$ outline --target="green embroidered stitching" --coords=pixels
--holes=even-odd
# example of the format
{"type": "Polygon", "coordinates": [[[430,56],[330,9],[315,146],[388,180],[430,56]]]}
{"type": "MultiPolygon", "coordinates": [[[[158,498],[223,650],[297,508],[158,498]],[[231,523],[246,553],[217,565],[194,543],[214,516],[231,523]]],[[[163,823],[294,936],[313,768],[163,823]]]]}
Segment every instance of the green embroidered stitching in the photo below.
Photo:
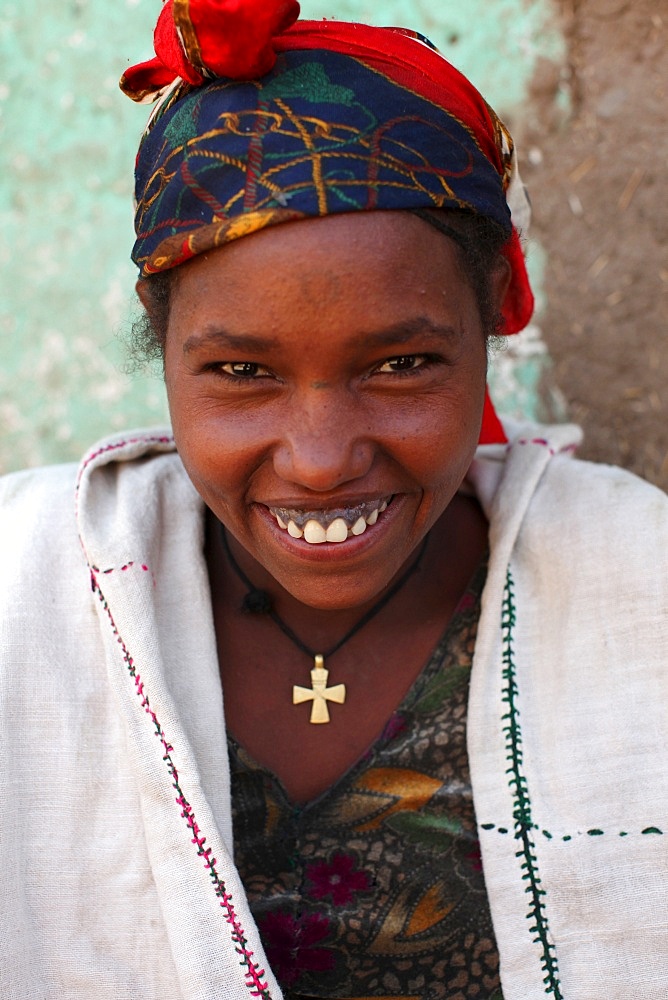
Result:
{"type": "Polygon", "coordinates": [[[516,856],[522,859],[523,878],[526,882],[526,891],[530,897],[530,907],[526,918],[533,921],[529,931],[535,934],[534,942],[540,943],[542,950],[541,964],[544,972],[545,994],[552,994],[555,1000],[563,1000],[554,945],[550,939],[547,917],[543,900],[545,892],[541,885],[531,832],[534,828],[531,813],[531,803],[527,785],[522,768],[523,761],[522,738],[517,702],[518,688],[516,680],[513,645],[513,631],[516,621],[512,575],[508,568],[502,613],[503,657],[503,674],[505,689],[502,697],[508,706],[508,712],[503,715],[505,739],[509,766],[507,770],[510,785],[514,798],[514,822],[515,837],[522,845],[516,856]]]}
{"type": "Polygon", "coordinates": [[[320,63],[308,63],[283,71],[265,84],[262,92],[264,101],[268,102],[277,98],[303,98],[315,104],[326,102],[348,106],[357,104],[355,90],[332,83],[325,66],[320,63]]]}
{"type": "MultiPolygon", "coordinates": [[[[607,831],[596,828],[578,831],[574,834],[557,834],[545,829],[541,830],[537,823],[532,828],[540,832],[548,840],[556,839],[566,842],[573,841],[576,837],[587,836],[604,836],[602,835],[625,837],[633,835],[633,831],[624,830],[616,831],[607,831]]],[[[650,826],[635,832],[642,836],[655,835],[662,836],[666,833],[662,829],[656,826],[650,826]]],[[[501,834],[505,835],[510,832],[507,828],[499,826],[493,823],[482,823],[479,828],[486,831],[495,831],[501,834]]]]}

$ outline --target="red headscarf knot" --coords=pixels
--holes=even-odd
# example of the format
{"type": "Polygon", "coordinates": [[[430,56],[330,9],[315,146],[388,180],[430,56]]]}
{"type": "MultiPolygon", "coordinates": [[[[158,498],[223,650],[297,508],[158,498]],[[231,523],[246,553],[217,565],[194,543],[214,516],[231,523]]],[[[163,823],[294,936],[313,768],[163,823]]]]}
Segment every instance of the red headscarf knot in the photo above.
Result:
{"type": "Polygon", "coordinates": [[[286,30],[297,20],[300,10],[298,0],[165,0],[154,34],[156,58],[130,68],[121,79],[121,87],[126,94],[138,102],[152,101],[178,77],[193,85],[200,85],[209,77],[224,77],[239,80],[249,80],[264,76],[271,70],[276,60],[273,39],[286,30]]]}

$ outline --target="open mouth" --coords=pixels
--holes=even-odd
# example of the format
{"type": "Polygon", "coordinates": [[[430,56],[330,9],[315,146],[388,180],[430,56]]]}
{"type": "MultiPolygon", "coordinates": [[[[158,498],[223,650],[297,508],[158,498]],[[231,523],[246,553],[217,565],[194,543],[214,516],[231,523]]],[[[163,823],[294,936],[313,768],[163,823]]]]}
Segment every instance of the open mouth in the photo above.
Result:
{"type": "Polygon", "coordinates": [[[302,539],[309,544],[340,543],[364,533],[369,526],[373,526],[391,503],[393,496],[356,505],[352,507],[313,511],[298,510],[275,507],[268,508],[280,528],[296,539],[302,539]]]}

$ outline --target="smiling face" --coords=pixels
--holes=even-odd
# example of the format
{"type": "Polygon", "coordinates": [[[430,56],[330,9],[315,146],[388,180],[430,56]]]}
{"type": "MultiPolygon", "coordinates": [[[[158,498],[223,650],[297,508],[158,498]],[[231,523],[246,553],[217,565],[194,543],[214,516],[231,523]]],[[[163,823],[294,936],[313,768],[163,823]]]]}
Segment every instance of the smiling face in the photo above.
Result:
{"type": "Polygon", "coordinates": [[[165,347],[165,377],[176,443],[187,472],[208,506],[246,550],[245,566],[254,583],[266,586],[267,574],[301,603],[323,609],[359,608],[375,598],[405,564],[427,532],[444,515],[471,462],[479,434],[486,376],[485,339],[475,298],[461,266],[456,245],[408,212],[376,212],[334,216],[280,225],[239,240],[176,269],[165,347]]]}

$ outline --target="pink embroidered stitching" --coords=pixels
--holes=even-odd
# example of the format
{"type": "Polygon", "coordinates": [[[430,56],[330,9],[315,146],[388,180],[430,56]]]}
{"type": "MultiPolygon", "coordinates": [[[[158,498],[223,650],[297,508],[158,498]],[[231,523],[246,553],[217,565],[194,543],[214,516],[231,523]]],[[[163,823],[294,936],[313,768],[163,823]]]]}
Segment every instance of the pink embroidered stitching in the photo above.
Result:
{"type": "Polygon", "coordinates": [[[85,456],[81,463],[77,478],[76,488],[78,491],[82,476],[88,465],[101,455],[126,447],[132,444],[142,443],[151,444],[169,444],[173,443],[173,436],[168,435],[166,436],[151,436],[132,438],[108,444],[85,456]]]}
{"type": "Polygon", "coordinates": [[[116,571],[126,571],[138,565],[141,570],[145,572],[149,572],[149,567],[145,564],[138,564],[134,561],[131,561],[119,567],[112,567],[104,569],[101,569],[95,566],[90,567],[93,574],[108,575],[116,571]]]}
{"type": "MultiPolygon", "coordinates": [[[[78,470],[75,488],[75,517],[78,523],[79,517],[79,493],[82,477],[89,464],[101,455],[117,450],[132,444],[142,443],[149,444],[173,444],[174,440],[172,435],[155,436],[150,436],[132,438],[112,443],[99,448],[95,451],[84,457],[78,470]]],[[[80,536],[80,545],[85,554],[85,549],[82,538],[80,536]]]]}
{"type": "Polygon", "coordinates": [[[562,448],[557,450],[552,447],[547,439],[540,438],[519,438],[516,441],[509,443],[506,450],[509,451],[515,445],[522,445],[533,444],[542,446],[548,448],[550,455],[554,456],[558,454],[563,454],[576,451],[577,446],[574,444],[567,445],[562,448]]]}
{"type": "Polygon", "coordinates": [[[144,684],[127,647],[120,636],[110,609],[95,576],[95,569],[91,567],[92,586],[100,601],[123,653],[123,659],[134,682],[136,695],[141,699],[141,706],[150,718],[164,749],[163,758],[177,794],[175,801],[181,808],[181,814],[193,835],[191,841],[197,848],[197,855],[204,858],[204,866],[209,872],[219,904],[226,914],[225,918],[231,929],[230,936],[236,951],[241,957],[240,965],[245,966],[244,978],[251,997],[271,1000],[271,994],[267,983],[261,978],[267,974],[252,961],[254,953],[248,948],[245,933],[236,914],[233,901],[215,867],[217,858],[211,858],[212,849],[204,846],[206,841],[196,820],[193,809],[187,800],[179,783],[178,771],[172,758],[173,747],[168,741],[155,712],[151,708],[148,696],[144,690],[144,684]]]}

